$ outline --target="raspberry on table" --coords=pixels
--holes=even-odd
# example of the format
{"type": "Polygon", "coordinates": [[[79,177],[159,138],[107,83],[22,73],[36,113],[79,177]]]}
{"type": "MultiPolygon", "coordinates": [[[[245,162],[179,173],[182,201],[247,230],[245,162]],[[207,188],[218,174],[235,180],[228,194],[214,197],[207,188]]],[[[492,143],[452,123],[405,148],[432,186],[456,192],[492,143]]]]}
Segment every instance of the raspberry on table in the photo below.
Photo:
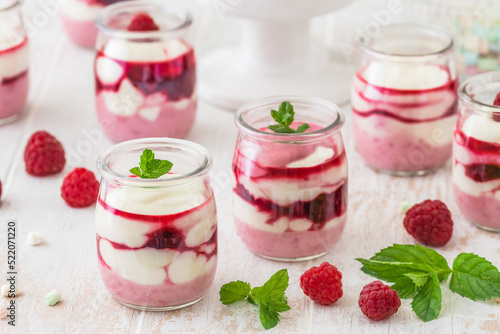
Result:
{"type": "Polygon", "coordinates": [[[418,241],[431,246],[443,246],[451,239],[453,230],[453,222],[450,211],[444,203],[439,200],[428,200],[415,205],[407,211],[403,224],[408,233],[414,237],[418,241]]]}
{"type": "Polygon", "coordinates": [[[63,181],[61,188],[61,196],[69,206],[77,208],[86,207],[95,203],[97,199],[99,188],[99,183],[92,172],[84,168],[76,168],[68,174],[67,174],[63,181]]]}
{"type": "Polygon", "coordinates": [[[52,135],[45,131],[36,131],[29,139],[25,148],[24,155],[25,167],[28,174],[35,176],[44,176],[54,174],[60,172],[63,168],[66,161],[62,144],[52,135]]]}
{"type": "Polygon", "coordinates": [[[389,287],[388,285],[384,285],[381,281],[375,281],[366,285],[365,285],[360,294],[360,297],[358,303],[361,310],[365,316],[373,320],[382,320],[396,313],[401,305],[401,301],[397,292],[389,287]]]}
{"type": "Polygon", "coordinates": [[[300,286],[306,295],[310,297],[314,301],[321,304],[326,305],[332,304],[342,297],[343,293],[341,280],[342,276],[341,272],[334,266],[326,262],[317,267],[315,265],[303,273],[300,278],[300,286]]]}

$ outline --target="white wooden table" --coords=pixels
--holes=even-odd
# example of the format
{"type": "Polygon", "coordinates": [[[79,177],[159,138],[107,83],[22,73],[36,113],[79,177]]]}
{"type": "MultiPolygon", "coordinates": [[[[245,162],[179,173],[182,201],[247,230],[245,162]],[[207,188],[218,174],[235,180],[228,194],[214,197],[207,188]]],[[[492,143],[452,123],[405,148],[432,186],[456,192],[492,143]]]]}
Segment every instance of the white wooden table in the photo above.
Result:
{"type": "Polygon", "coordinates": [[[362,287],[374,279],[360,272],[356,257],[368,258],[380,249],[395,243],[414,243],[413,239],[405,232],[399,210],[401,201],[421,201],[428,198],[437,198],[446,202],[453,214],[455,225],[453,238],[441,251],[449,262],[460,252],[476,252],[500,267],[500,235],[486,232],[471,226],[459,212],[452,195],[450,163],[433,175],[415,178],[397,178],[375,173],[364,165],[353,145],[348,105],[344,107],[348,119],[343,132],[349,161],[349,218],[342,240],[330,253],[319,259],[301,263],[272,262],[253,255],[245,247],[236,234],[232,219],[230,173],[233,148],[237,132],[233,123],[234,113],[201,103],[196,123],[188,138],[207,147],[213,155],[215,163],[211,174],[218,207],[219,223],[219,263],[215,281],[204,299],[191,307],[171,312],[140,312],[121,306],[110,297],[100,279],[97,266],[94,219],[94,207],[73,210],[61,200],[59,187],[65,174],[78,165],[95,171],[97,156],[113,143],[101,136],[94,108],[93,53],[69,44],[57,17],[40,29],[31,42],[31,88],[29,100],[21,119],[11,124],[0,127],[0,177],[3,183],[3,194],[0,209],[0,284],[6,281],[6,265],[7,219],[17,219],[17,242],[18,284],[23,293],[16,298],[16,328],[9,327],[5,319],[0,321],[0,333],[20,332],[27,333],[263,333],[256,308],[245,302],[226,307],[220,303],[218,292],[223,283],[238,279],[250,282],[254,286],[262,285],[277,269],[288,268],[291,281],[287,293],[291,310],[283,314],[281,322],[270,333],[500,333],[500,303],[476,303],[452,294],[443,283],[443,307],[439,319],[425,324],[412,312],[409,300],[404,300],[398,314],[382,322],[370,322],[357,307],[357,300],[362,287]],[[31,177],[24,172],[23,151],[28,137],[38,129],[44,129],[54,134],[65,146],[68,162],[63,172],[55,176],[40,178],[31,177]],[[319,306],[304,295],[299,286],[299,277],[306,269],[324,261],[335,264],[343,273],[344,297],[332,306],[319,306]],[[34,247],[26,243],[26,233],[37,230],[46,236],[45,244],[34,247]],[[53,307],[46,306],[44,296],[55,287],[63,294],[62,301],[53,307]]]}

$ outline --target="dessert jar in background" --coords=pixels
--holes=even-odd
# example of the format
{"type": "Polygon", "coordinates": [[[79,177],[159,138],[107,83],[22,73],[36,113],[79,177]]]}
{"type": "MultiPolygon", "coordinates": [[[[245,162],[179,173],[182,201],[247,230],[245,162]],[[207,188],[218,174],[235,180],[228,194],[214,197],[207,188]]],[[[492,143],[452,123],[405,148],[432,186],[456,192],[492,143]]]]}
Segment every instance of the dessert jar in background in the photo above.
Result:
{"type": "Polygon", "coordinates": [[[256,254],[269,259],[292,261],[305,260],[321,256],[332,249],[341,237],[347,218],[347,182],[348,174],[347,163],[340,129],[344,123],[344,116],[336,105],[321,99],[301,97],[279,96],[256,101],[241,107],[236,113],[236,124],[239,130],[232,165],[234,175],[233,192],[233,206],[235,226],[238,234],[248,249],[256,254]],[[282,101],[288,101],[293,105],[295,112],[295,119],[291,126],[295,128],[305,122],[311,127],[304,133],[274,133],[266,127],[275,123],[270,113],[272,109],[277,110],[282,101]]]}
{"type": "Polygon", "coordinates": [[[358,41],[362,54],[362,60],[353,80],[352,95],[353,125],[356,148],[367,164],[374,169],[395,175],[408,176],[425,174],[443,165],[451,155],[453,131],[457,118],[457,73],[453,58],[453,39],[446,31],[426,26],[405,24],[383,27],[379,36],[368,39],[362,38],[358,41]]]}
{"type": "Polygon", "coordinates": [[[171,7],[168,2],[163,3],[143,1],[126,1],[105,7],[100,13],[96,22],[99,32],[95,65],[96,93],[96,108],[99,121],[104,132],[115,142],[146,137],[168,137],[181,138],[186,136],[194,123],[197,107],[197,101],[195,89],[196,79],[196,64],[194,50],[187,40],[188,32],[192,21],[190,15],[184,11],[171,7]]]}
{"type": "Polygon", "coordinates": [[[61,4],[61,9],[60,16],[65,30],[71,40],[76,44],[80,46],[93,49],[95,47],[97,35],[97,29],[94,22],[99,11],[106,6],[123,0],[69,0],[61,4]]]}
{"type": "Polygon", "coordinates": [[[455,198],[460,210],[469,221],[485,229],[500,232],[500,72],[490,72],[470,78],[462,84],[459,90],[459,117],[454,136],[453,155],[454,159],[453,170],[453,186],[455,198]]]}
{"type": "Polygon", "coordinates": [[[17,0],[8,0],[0,3],[0,124],[4,124],[14,120],[19,116],[26,102],[29,89],[29,57],[28,40],[24,28],[21,12],[21,2],[17,0]]]}
{"type": "Polygon", "coordinates": [[[190,305],[201,299],[207,292],[214,278],[217,262],[217,225],[216,206],[208,174],[212,165],[212,158],[206,149],[194,143],[182,140],[165,138],[152,138],[124,142],[109,149],[98,158],[98,169],[101,175],[101,184],[96,210],[98,265],[103,282],[113,297],[122,304],[136,309],[157,310],[170,310],[190,305]],[[143,179],[132,174],[129,170],[138,165],[141,155],[146,148],[155,153],[155,159],[167,160],[173,163],[172,171],[156,179],[143,179]]]}

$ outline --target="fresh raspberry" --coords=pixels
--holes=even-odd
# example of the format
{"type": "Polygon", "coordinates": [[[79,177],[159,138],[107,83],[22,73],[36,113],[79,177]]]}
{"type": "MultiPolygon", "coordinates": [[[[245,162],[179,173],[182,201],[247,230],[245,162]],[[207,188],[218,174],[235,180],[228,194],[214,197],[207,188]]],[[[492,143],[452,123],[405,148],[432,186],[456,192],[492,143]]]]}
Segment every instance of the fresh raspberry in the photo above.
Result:
{"type": "Polygon", "coordinates": [[[57,139],[46,131],[36,131],[29,139],[25,148],[24,155],[25,167],[28,174],[35,176],[44,176],[60,172],[63,168],[66,162],[63,147],[57,139]]]}
{"type": "Polygon", "coordinates": [[[404,219],[404,226],[408,233],[414,237],[418,241],[431,246],[443,246],[451,239],[453,228],[453,223],[450,212],[445,204],[439,200],[428,200],[415,205],[410,209],[408,210],[404,219]]]}
{"type": "Polygon", "coordinates": [[[99,188],[99,183],[92,172],[84,168],[76,168],[68,174],[67,174],[63,181],[61,188],[61,196],[69,206],[77,208],[86,207],[95,203],[97,199],[99,188]]]}
{"type": "Polygon", "coordinates": [[[325,261],[318,267],[314,266],[304,272],[300,278],[300,286],[306,295],[316,302],[321,304],[328,305],[333,303],[342,297],[343,293],[341,280],[342,276],[341,272],[334,266],[325,261]]]}
{"type": "Polygon", "coordinates": [[[127,29],[129,31],[143,32],[148,31],[156,31],[160,30],[153,19],[148,14],[144,13],[140,13],[136,15],[135,15],[128,26],[127,29]]]}
{"type": "Polygon", "coordinates": [[[401,301],[396,291],[391,289],[388,285],[384,285],[381,281],[375,281],[366,285],[365,285],[360,294],[360,297],[358,303],[361,310],[365,316],[373,320],[377,320],[378,321],[388,317],[396,313],[401,305],[401,301]]]}

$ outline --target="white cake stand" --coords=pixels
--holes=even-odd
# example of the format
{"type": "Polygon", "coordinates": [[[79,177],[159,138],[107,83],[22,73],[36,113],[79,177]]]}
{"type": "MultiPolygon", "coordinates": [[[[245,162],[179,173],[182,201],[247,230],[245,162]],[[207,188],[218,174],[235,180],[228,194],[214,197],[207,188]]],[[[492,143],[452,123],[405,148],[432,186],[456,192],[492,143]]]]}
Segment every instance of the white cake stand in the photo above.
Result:
{"type": "MultiPolygon", "coordinates": [[[[199,64],[199,91],[200,97],[210,102],[227,108],[234,109],[251,100],[274,95],[303,95],[321,97],[339,104],[348,101],[352,73],[350,67],[332,64],[329,60],[326,50],[317,50],[314,46],[309,32],[310,18],[333,11],[354,0],[231,0],[223,3],[233,3],[234,7],[223,14],[241,17],[242,29],[239,46],[235,48],[223,48],[204,57],[199,64]]],[[[222,0],[200,0],[205,4],[214,8],[222,0]]]]}

